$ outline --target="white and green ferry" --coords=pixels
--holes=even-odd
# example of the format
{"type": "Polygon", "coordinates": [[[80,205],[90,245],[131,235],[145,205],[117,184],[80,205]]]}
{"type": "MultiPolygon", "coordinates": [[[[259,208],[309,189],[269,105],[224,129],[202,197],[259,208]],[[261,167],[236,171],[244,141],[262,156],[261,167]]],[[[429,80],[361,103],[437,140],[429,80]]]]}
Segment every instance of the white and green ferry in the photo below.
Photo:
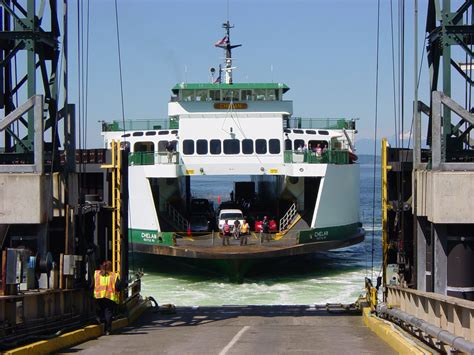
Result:
{"type": "Polygon", "coordinates": [[[359,214],[359,168],[354,150],[355,119],[306,119],[293,117],[293,102],[284,98],[289,87],[282,83],[233,83],[231,50],[236,47],[230,43],[230,26],[228,22],[223,25],[226,32],[224,38],[215,45],[226,51],[225,67],[217,72],[213,83],[181,83],[174,86],[168,108],[168,120],[139,120],[109,123],[103,125],[103,137],[108,148],[113,140],[124,142],[129,146],[129,236],[135,252],[147,253],[176,258],[183,261],[199,261],[207,265],[217,265],[238,279],[257,262],[269,262],[272,258],[295,257],[304,254],[344,247],[363,241],[365,232],[361,226],[359,214]],[[233,176],[238,183],[243,177],[254,182],[252,203],[266,206],[276,215],[277,231],[267,238],[256,232],[252,232],[246,245],[242,246],[236,241],[229,246],[223,246],[218,232],[196,233],[189,232],[189,219],[192,212],[192,180],[198,176],[233,176]],[[224,82],[220,80],[221,72],[225,75],[224,82]]]}

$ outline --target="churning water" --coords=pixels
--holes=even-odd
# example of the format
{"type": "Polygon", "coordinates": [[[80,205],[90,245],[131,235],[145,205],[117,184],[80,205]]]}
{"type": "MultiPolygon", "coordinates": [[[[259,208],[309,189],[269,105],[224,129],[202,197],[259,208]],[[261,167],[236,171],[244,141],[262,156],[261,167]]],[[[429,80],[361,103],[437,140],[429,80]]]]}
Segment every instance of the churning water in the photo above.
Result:
{"type": "MultiPolygon", "coordinates": [[[[182,268],[175,264],[168,264],[153,256],[135,254],[130,260],[134,266],[144,269],[145,275],[143,279],[142,290],[144,295],[154,297],[160,304],[171,303],[180,306],[206,305],[307,304],[340,303],[352,303],[364,290],[364,276],[375,278],[380,273],[381,257],[380,173],[378,161],[375,182],[375,220],[373,224],[373,194],[374,190],[373,169],[373,160],[368,156],[361,156],[360,161],[360,190],[361,216],[366,233],[365,241],[357,245],[329,252],[310,254],[290,262],[286,261],[281,263],[264,265],[258,275],[245,278],[242,284],[230,283],[226,277],[187,268],[182,268]]],[[[199,197],[207,198],[217,203],[218,196],[222,196],[222,200],[227,200],[233,185],[232,179],[222,177],[209,181],[199,180],[193,181],[193,191],[199,191],[199,197]]]]}

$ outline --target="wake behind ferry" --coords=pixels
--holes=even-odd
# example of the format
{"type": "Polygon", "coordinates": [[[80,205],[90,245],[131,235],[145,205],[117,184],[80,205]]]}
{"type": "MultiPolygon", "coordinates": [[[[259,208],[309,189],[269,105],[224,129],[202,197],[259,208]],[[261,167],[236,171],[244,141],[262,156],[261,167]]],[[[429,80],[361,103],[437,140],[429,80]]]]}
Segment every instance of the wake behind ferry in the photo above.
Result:
{"type": "Polygon", "coordinates": [[[283,97],[290,87],[282,83],[233,83],[232,49],[241,45],[231,45],[230,30],[233,26],[227,21],[223,26],[225,36],[214,45],[225,50],[225,68],[211,69],[212,81],[208,83],[179,83],[173,87],[166,120],[143,120],[115,121],[103,124],[102,134],[107,148],[118,142],[129,148],[129,239],[135,252],[171,257],[177,261],[192,262],[228,273],[233,278],[241,279],[256,263],[271,263],[275,258],[296,257],[313,252],[340,248],[361,242],[365,234],[359,215],[359,168],[354,146],[356,130],[354,119],[316,119],[293,117],[293,102],[283,97]],[[235,182],[229,201],[222,201],[216,206],[210,201],[199,197],[193,189],[193,180],[203,176],[232,176],[235,182]],[[242,224],[244,219],[250,224],[247,245],[231,238],[230,245],[223,245],[222,229],[226,219],[231,227],[236,219],[242,224]]]}

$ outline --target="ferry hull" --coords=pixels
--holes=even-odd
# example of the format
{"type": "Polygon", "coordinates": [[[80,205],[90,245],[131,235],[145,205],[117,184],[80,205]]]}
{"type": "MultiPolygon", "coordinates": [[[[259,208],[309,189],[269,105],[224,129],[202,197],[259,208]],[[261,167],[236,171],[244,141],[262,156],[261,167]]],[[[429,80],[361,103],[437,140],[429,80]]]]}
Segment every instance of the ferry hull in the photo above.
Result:
{"type": "Polygon", "coordinates": [[[282,247],[265,247],[230,245],[232,246],[209,248],[210,249],[198,248],[157,245],[138,243],[133,243],[133,248],[134,252],[164,256],[169,260],[173,260],[173,262],[187,264],[202,269],[213,271],[228,276],[231,281],[238,282],[242,282],[247,273],[256,271],[265,264],[272,263],[277,259],[297,257],[301,255],[347,247],[364,241],[365,230],[359,227],[351,234],[337,239],[316,241],[282,247]]]}

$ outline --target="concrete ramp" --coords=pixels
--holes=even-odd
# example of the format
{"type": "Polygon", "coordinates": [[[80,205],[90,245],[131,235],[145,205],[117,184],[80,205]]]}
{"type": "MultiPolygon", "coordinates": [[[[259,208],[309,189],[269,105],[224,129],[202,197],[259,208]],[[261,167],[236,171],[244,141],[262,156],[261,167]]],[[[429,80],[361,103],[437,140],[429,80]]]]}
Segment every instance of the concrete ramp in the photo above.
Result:
{"type": "Polygon", "coordinates": [[[365,326],[360,313],[322,309],[309,305],[280,306],[235,306],[201,307],[178,307],[175,314],[166,315],[149,311],[142,315],[136,324],[110,336],[101,337],[65,351],[65,353],[88,353],[93,354],[122,353],[205,354],[313,354],[317,353],[328,354],[396,354],[392,349],[365,326]]]}

